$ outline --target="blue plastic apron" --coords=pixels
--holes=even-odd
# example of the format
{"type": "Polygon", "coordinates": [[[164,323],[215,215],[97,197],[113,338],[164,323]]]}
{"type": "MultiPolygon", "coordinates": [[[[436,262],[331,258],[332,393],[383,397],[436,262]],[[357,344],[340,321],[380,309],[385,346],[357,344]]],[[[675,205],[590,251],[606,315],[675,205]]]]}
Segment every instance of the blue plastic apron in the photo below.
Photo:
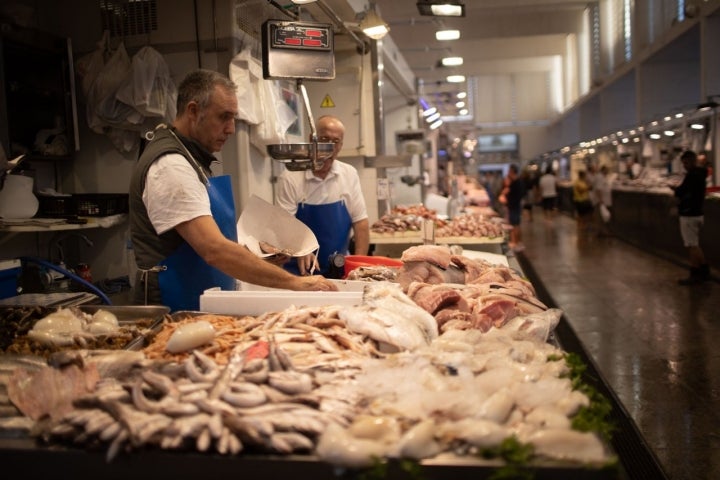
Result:
{"type": "MultiPolygon", "coordinates": [[[[199,297],[208,288],[219,287],[223,290],[235,290],[235,279],[206,263],[192,248],[189,244],[185,243],[159,264],[167,268],[158,273],[159,282],[163,304],[170,307],[171,311],[186,310],[199,310],[199,297]]],[[[212,216],[224,236],[229,239],[237,242],[237,231],[231,181],[230,175],[208,178],[208,191],[212,216]]]]}
{"type": "MultiPolygon", "coordinates": [[[[299,204],[296,214],[297,218],[313,231],[318,241],[319,246],[318,261],[321,275],[327,275],[329,266],[329,256],[335,253],[348,254],[349,232],[353,222],[344,203],[340,200],[334,203],[317,205],[299,204]]],[[[298,274],[297,262],[287,262],[286,268],[293,273],[298,274]]]]}

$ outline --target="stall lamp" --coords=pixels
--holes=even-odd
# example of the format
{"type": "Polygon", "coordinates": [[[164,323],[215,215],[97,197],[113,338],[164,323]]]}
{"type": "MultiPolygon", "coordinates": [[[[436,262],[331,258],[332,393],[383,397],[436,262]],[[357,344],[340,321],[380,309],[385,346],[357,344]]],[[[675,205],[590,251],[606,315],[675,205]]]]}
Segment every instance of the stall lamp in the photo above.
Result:
{"type": "Polygon", "coordinates": [[[650,138],[654,140],[657,140],[661,138],[661,135],[657,133],[653,133],[649,135],[650,138]]]}
{"type": "Polygon", "coordinates": [[[366,11],[364,16],[359,25],[365,35],[373,39],[378,40],[384,37],[389,31],[389,27],[385,21],[378,15],[373,6],[370,9],[366,11]]]}
{"type": "Polygon", "coordinates": [[[448,30],[440,30],[436,32],[435,37],[436,35],[436,40],[441,41],[445,41],[456,40],[460,38],[460,30],[450,29],[448,30]]]}
{"type": "Polygon", "coordinates": [[[293,4],[298,5],[303,5],[313,3],[314,3],[318,0],[291,0],[293,4]]]}
{"type": "Polygon", "coordinates": [[[674,136],[675,134],[675,132],[671,130],[668,130],[664,131],[664,133],[666,136],[674,136]]]}
{"type": "Polygon", "coordinates": [[[435,113],[429,116],[425,119],[427,123],[431,123],[439,119],[440,117],[441,116],[439,112],[435,112],[435,113]]]}
{"type": "Polygon", "coordinates": [[[446,67],[451,66],[458,66],[462,65],[464,61],[462,57],[445,57],[441,59],[441,64],[446,67]]]}
{"type": "Polygon", "coordinates": [[[461,75],[451,75],[446,77],[446,81],[450,83],[460,83],[465,81],[465,76],[461,75]]]}
{"type": "Polygon", "coordinates": [[[463,3],[459,1],[439,0],[421,0],[416,3],[420,15],[429,16],[442,16],[465,17],[465,7],[463,3]]]}
{"type": "Polygon", "coordinates": [[[436,122],[429,126],[431,127],[428,127],[432,130],[434,130],[438,128],[442,125],[443,121],[441,120],[437,120],[436,122]]]}
{"type": "Polygon", "coordinates": [[[437,112],[437,108],[435,107],[430,107],[423,111],[423,116],[427,117],[432,115],[437,112]]]}
{"type": "Polygon", "coordinates": [[[457,108],[461,108],[465,107],[465,102],[461,101],[457,101],[455,105],[457,108]]]}
{"type": "Polygon", "coordinates": [[[700,130],[704,129],[704,125],[698,123],[694,123],[690,125],[690,127],[691,129],[700,130]]]}
{"type": "Polygon", "coordinates": [[[460,92],[456,95],[458,99],[463,99],[467,97],[467,93],[463,91],[464,92],[460,92]]]}

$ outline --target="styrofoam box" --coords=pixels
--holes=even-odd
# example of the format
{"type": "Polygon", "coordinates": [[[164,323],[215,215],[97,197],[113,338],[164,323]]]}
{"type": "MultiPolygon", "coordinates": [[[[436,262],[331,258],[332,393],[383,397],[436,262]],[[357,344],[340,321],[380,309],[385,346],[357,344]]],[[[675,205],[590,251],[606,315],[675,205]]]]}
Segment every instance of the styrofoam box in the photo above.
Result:
{"type": "MultiPolygon", "coordinates": [[[[343,280],[329,279],[329,281],[335,284],[340,292],[362,292],[364,288],[369,282],[357,280],[343,280]]],[[[244,291],[278,291],[289,292],[290,290],[267,287],[240,281],[238,289],[244,291]]]]}
{"type": "Polygon", "coordinates": [[[224,291],[216,288],[206,290],[200,297],[200,310],[204,312],[233,315],[251,315],[255,316],[270,312],[281,311],[292,306],[298,307],[335,305],[346,306],[360,305],[362,298],[362,291],[341,291],[335,292],[274,290],[270,291],[224,291]]]}

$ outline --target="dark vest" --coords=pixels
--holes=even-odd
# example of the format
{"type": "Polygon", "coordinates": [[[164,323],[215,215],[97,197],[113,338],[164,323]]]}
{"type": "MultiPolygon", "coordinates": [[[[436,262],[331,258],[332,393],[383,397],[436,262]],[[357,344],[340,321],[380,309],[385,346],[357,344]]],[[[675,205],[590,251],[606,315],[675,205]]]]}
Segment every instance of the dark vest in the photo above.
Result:
{"type": "MultiPolygon", "coordinates": [[[[129,190],[129,220],[131,236],[136,262],[139,269],[146,270],[156,266],[161,261],[177,250],[185,241],[174,229],[158,236],[149,218],[142,196],[145,187],[147,173],[151,165],[161,156],[172,153],[180,154],[187,159],[187,155],[185,151],[172,134],[165,128],[159,128],[154,131],[155,136],[148,144],[140,157],[132,175],[129,190]]],[[[199,180],[203,182],[203,172],[206,177],[211,176],[210,165],[212,161],[216,161],[215,157],[201,146],[189,138],[181,136],[177,131],[173,130],[200,165],[203,168],[197,168],[194,162],[188,159],[188,163],[197,171],[199,180]]],[[[140,303],[141,294],[144,299],[144,294],[138,284],[135,300],[140,303]]],[[[149,282],[151,288],[157,284],[156,275],[152,275],[149,282]]]]}

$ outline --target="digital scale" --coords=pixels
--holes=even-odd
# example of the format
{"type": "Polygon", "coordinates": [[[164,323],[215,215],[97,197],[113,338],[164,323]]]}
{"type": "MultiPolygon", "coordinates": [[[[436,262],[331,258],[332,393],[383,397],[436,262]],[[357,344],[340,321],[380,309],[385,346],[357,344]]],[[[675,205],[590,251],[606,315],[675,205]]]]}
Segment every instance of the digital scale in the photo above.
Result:
{"type": "Polygon", "coordinates": [[[301,22],[274,20],[268,20],[262,24],[263,74],[264,79],[294,79],[302,96],[310,125],[310,143],[268,145],[267,150],[272,159],[283,162],[286,168],[293,171],[322,168],[325,159],[332,155],[334,148],[334,143],[318,143],[316,130],[306,89],[302,80],[331,80],[335,78],[334,40],[332,25],[312,22],[301,22]]]}

